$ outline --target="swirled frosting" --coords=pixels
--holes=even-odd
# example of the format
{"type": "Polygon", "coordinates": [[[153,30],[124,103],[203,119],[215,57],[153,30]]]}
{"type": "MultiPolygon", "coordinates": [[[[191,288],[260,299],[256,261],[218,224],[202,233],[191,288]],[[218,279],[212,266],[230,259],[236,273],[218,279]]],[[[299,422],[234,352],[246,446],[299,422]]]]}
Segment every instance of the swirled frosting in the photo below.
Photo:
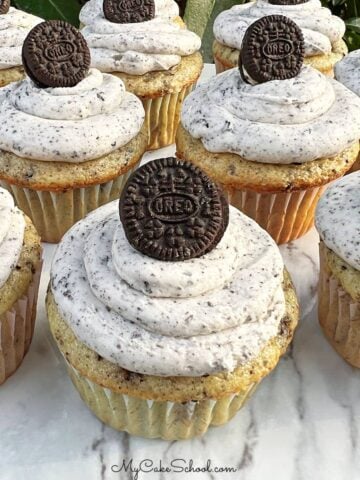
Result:
{"type": "Polygon", "coordinates": [[[326,246],[353,267],[360,271],[360,246],[359,242],[360,234],[360,170],[338,180],[331,185],[320,199],[316,212],[316,227],[322,240],[323,240],[326,246]]]}
{"type": "Polygon", "coordinates": [[[27,35],[32,28],[43,20],[40,18],[35,16],[16,9],[17,8],[10,7],[8,13],[0,15],[0,70],[22,65],[21,51],[23,43],[27,35]]]}
{"type": "Polygon", "coordinates": [[[352,52],[345,56],[342,60],[335,64],[335,78],[340,82],[359,96],[360,96],[360,49],[359,49],[352,52]]]}
{"type": "Polygon", "coordinates": [[[2,89],[0,93],[0,149],[12,152],[21,157],[46,161],[61,161],[78,163],[101,157],[125,145],[138,134],[143,124],[145,113],[140,100],[132,94],[125,91],[124,84],[120,79],[108,74],[104,74],[93,68],[84,80],[74,87],[68,88],[39,88],[28,78],[20,82],[12,84],[2,89]]]}
{"type": "Polygon", "coordinates": [[[11,273],[16,266],[22,249],[25,226],[25,221],[24,216],[20,210],[14,206],[14,202],[12,196],[5,190],[0,188],[0,273],[0,289],[5,284],[11,273]]]}
{"type": "Polygon", "coordinates": [[[168,263],[144,256],[129,245],[118,217],[118,204],[114,202],[99,209],[74,226],[64,237],[54,257],[51,276],[51,288],[56,303],[63,317],[80,341],[108,360],[133,372],[162,376],[196,376],[234,370],[238,366],[258,354],[268,341],[278,334],[279,324],[285,313],[285,302],[282,284],[284,267],[278,248],[268,234],[252,220],[231,207],[229,226],[223,238],[215,249],[203,257],[176,263],[168,263]]]}
{"type": "Polygon", "coordinates": [[[295,5],[272,5],[266,0],[257,0],[257,1],[241,5],[237,5],[221,13],[214,22],[214,34],[216,39],[221,43],[227,46],[240,50],[245,32],[250,25],[260,18],[270,15],[283,15],[295,21],[302,30],[305,43],[305,56],[312,56],[322,54],[327,54],[331,52],[333,44],[342,38],[345,32],[345,23],[339,18],[332,15],[330,10],[321,6],[320,0],[309,0],[308,2],[295,5]]]}
{"type": "Polygon", "coordinates": [[[312,67],[304,66],[297,77],[287,80],[275,80],[256,85],[252,85],[243,81],[237,69],[226,71],[200,86],[188,96],[184,103],[181,120],[184,127],[193,137],[201,139],[205,148],[211,152],[232,152],[247,160],[273,164],[303,163],[317,159],[335,156],[360,138],[360,99],[341,84],[326,77],[312,67]]]}
{"type": "Polygon", "coordinates": [[[105,72],[124,72],[134,75],[142,75],[150,71],[168,70],[172,67],[179,64],[182,56],[187,56],[199,50],[202,42],[197,35],[174,23],[174,18],[179,15],[179,10],[175,0],[155,0],[155,18],[146,22],[123,24],[113,23],[104,18],[103,7],[103,0],[91,0],[81,9],[80,20],[86,26],[82,31],[90,47],[93,66],[105,72]]]}

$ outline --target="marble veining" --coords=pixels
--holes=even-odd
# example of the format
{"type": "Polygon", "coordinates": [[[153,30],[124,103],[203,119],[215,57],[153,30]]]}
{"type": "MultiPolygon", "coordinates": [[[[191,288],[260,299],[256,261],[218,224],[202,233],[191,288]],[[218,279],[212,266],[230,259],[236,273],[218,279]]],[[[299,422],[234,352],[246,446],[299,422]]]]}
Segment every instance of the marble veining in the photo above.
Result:
{"type": "MultiPolygon", "coordinates": [[[[43,299],[39,304],[36,331],[31,350],[17,373],[1,387],[0,396],[0,480],[76,480],[80,479],[95,480],[222,480],[358,480],[360,476],[360,391],[359,372],[347,365],[331,348],[320,331],[315,310],[318,267],[317,234],[313,229],[304,237],[280,249],[299,293],[303,315],[292,346],[273,373],[261,384],[248,404],[231,422],[221,428],[211,428],[205,437],[185,442],[167,442],[159,440],[145,440],[114,431],[102,425],[85,407],[66,373],[64,364],[52,340],[46,321],[43,299]],[[204,472],[200,473],[152,472],[138,474],[123,471],[116,473],[116,467],[132,459],[134,467],[147,458],[159,466],[160,459],[165,467],[177,459],[183,467],[193,460],[193,468],[205,466],[209,458],[213,467],[234,467],[238,471],[231,473],[204,472]]],[[[45,246],[45,263],[39,298],[44,298],[49,277],[49,267],[55,246],[45,246]]],[[[173,150],[167,149],[157,154],[172,154],[173,150]]]]}

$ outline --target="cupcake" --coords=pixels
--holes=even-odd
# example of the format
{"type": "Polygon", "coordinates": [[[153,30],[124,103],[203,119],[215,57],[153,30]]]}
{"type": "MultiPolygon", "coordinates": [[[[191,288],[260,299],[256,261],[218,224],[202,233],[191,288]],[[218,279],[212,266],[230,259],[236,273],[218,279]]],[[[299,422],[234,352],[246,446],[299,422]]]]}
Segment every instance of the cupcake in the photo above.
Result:
{"type": "MultiPolygon", "coordinates": [[[[360,97],[360,49],[352,52],[346,56],[340,61],[335,65],[335,78],[344,85],[360,97]]],[[[360,170],[360,154],[357,161],[354,165],[351,170],[352,171],[360,170]]]]}
{"type": "Polygon", "coordinates": [[[41,247],[39,237],[32,223],[19,209],[14,206],[13,197],[5,190],[0,188],[0,322],[0,337],[1,341],[0,356],[0,384],[4,383],[6,379],[14,373],[22,362],[30,346],[34,330],[39,282],[41,269],[41,247]]]}
{"type": "Polygon", "coordinates": [[[170,158],[153,161],[140,168],[129,180],[123,191],[120,202],[120,222],[118,202],[111,203],[97,210],[75,225],[64,237],[54,257],[47,300],[47,311],[52,333],[65,360],[72,381],[87,405],[100,420],[116,429],[146,437],[160,437],[168,440],[185,439],[204,434],[210,425],[221,425],[229,421],[243,405],[260,382],[273,369],[291,341],[299,316],[296,295],[278,249],[271,237],[252,220],[227,204],[221,190],[201,171],[189,163],[170,158]]]}
{"type": "Polygon", "coordinates": [[[360,121],[360,102],[357,96],[339,83],[325,76],[308,65],[302,65],[303,43],[301,31],[290,19],[280,16],[269,16],[261,19],[249,27],[242,48],[240,68],[226,71],[197,88],[184,102],[181,121],[177,137],[177,155],[181,158],[193,162],[224,187],[232,204],[257,221],[279,244],[288,242],[305,234],[313,225],[315,207],[320,195],[329,183],[345,174],[355,162],[359,151],[360,121]],[[281,48],[289,48],[289,52],[276,57],[272,52],[281,51],[281,48]],[[262,42],[266,45],[259,49],[262,42]]]}
{"type": "Polygon", "coordinates": [[[187,30],[179,15],[179,8],[174,0],[152,0],[122,3],[115,0],[89,0],[81,10],[80,21],[85,27],[82,32],[90,47],[92,58],[92,66],[102,71],[111,73],[119,78],[125,83],[127,90],[135,94],[142,100],[146,114],[146,123],[149,135],[149,149],[157,149],[174,143],[176,131],[179,123],[181,106],[185,97],[193,88],[202,70],[202,58],[198,51],[201,45],[201,39],[195,34],[187,30]]]}
{"type": "Polygon", "coordinates": [[[10,0],[3,0],[0,4],[0,88],[12,82],[20,80],[24,78],[24,70],[22,64],[21,52],[23,42],[30,30],[43,20],[35,16],[16,9],[10,6],[10,0]]]}
{"type": "Polygon", "coordinates": [[[126,91],[122,80],[89,67],[90,59],[88,47],[80,33],[69,24],[59,21],[43,22],[31,32],[24,45],[24,63],[30,76],[22,81],[5,87],[0,94],[0,185],[12,192],[19,207],[31,218],[43,241],[57,242],[70,227],[90,211],[118,197],[127,177],[140,161],[147,146],[147,133],[144,123],[145,112],[139,98],[126,91]],[[46,62],[41,62],[40,55],[47,56],[46,62]]]}
{"type": "Polygon", "coordinates": [[[312,66],[326,75],[333,76],[335,63],[341,59],[347,52],[346,44],[342,39],[345,32],[345,23],[340,18],[333,15],[329,9],[322,7],[320,0],[258,0],[242,5],[237,5],[228,10],[223,11],[216,19],[214,25],[214,32],[215,40],[213,46],[213,51],[216,67],[218,73],[236,66],[241,48],[243,38],[247,28],[255,21],[265,16],[280,14],[290,18],[302,29],[305,43],[305,64],[312,66]]]}
{"type": "Polygon", "coordinates": [[[353,173],[334,183],[320,200],[316,213],[316,226],[320,236],[320,271],[318,312],[320,324],[326,337],[335,350],[349,363],[355,367],[360,368],[360,248],[359,240],[360,232],[360,171],[353,173]]]}

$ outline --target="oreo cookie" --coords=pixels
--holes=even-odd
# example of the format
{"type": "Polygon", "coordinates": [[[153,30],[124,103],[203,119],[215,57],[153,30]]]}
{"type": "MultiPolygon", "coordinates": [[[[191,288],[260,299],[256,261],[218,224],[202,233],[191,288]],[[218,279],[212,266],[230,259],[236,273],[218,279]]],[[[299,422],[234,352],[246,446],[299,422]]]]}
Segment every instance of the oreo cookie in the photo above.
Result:
{"type": "Polygon", "coordinates": [[[5,14],[9,11],[10,5],[10,0],[0,0],[0,14],[5,14]]]}
{"type": "Polygon", "coordinates": [[[126,236],[129,242],[135,249],[148,256],[164,261],[181,261],[199,257],[213,250],[220,241],[227,227],[229,219],[229,205],[224,195],[217,185],[202,171],[190,163],[172,157],[153,161],[146,164],[133,173],[126,184],[121,196],[119,206],[120,216],[126,236]]]}
{"type": "Polygon", "coordinates": [[[305,3],[306,3],[310,0],[268,0],[269,3],[273,5],[297,5],[305,3]]]}
{"type": "Polygon", "coordinates": [[[303,64],[305,51],[303,34],[297,24],[287,17],[280,15],[270,15],[262,18],[251,24],[245,33],[239,58],[239,67],[241,75],[245,81],[249,81],[248,77],[256,83],[261,83],[273,80],[283,80],[292,78],[299,74],[303,64]]]}
{"type": "Polygon", "coordinates": [[[155,16],[155,4],[154,0],[104,0],[103,5],[103,11],[106,19],[113,23],[133,23],[144,22],[153,19],[155,16]]]}
{"type": "Polygon", "coordinates": [[[91,60],[89,48],[82,34],[73,26],[66,22],[58,20],[51,20],[39,24],[32,29],[24,41],[22,52],[22,57],[24,68],[27,74],[39,88],[56,87],[73,87],[86,77],[90,67],[91,60]]]}

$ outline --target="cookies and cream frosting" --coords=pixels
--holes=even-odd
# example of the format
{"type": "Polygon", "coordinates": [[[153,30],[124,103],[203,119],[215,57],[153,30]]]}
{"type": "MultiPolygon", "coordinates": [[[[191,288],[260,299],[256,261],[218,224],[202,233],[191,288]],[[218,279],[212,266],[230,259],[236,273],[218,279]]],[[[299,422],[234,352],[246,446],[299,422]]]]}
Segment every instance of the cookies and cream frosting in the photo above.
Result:
{"type": "Polygon", "coordinates": [[[181,119],[183,126],[194,138],[201,139],[204,146],[209,152],[222,153],[229,152],[237,154],[249,161],[278,164],[301,163],[337,155],[360,138],[360,99],[338,82],[328,78],[309,66],[303,66],[299,76],[286,80],[275,80],[253,85],[245,82],[240,75],[238,69],[231,69],[213,78],[208,82],[201,85],[185,99],[181,119]]]}
{"type": "Polygon", "coordinates": [[[201,40],[195,33],[191,32],[175,23],[174,20],[179,14],[178,6],[174,0],[155,0],[155,16],[152,20],[136,23],[113,23],[105,18],[103,10],[103,0],[89,0],[80,12],[80,22],[85,25],[82,32],[87,41],[91,51],[92,65],[102,71],[109,72],[123,72],[134,75],[141,75],[153,71],[167,70],[179,64],[182,56],[190,55],[200,49],[201,40]]]}
{"type": "Polygon", "coordinates": [[[245,32],[250,25],[260,18],[270,15],[283,15],[293,20],[301,29],[304,37],[305,45],[305,56],[311,56],[330,53],[332,50],[332,45],[341,39],[345,32],[345,24],[340,18],[333,15],[329,9],[322,7],[320,0],[312,0],[296,5],[274,5],[269,3],[268,0],[257,0],[257,1],[235,6],[228,10],[222,12],[216,19],[214,25],[214,34],[217,41],[227,46],[240,50],[245,32]]]}
{"type": "Polygon", "coordinates": [[[126,91],[123,82],[116,77],[91,68],[86,78],[72,88],[38,88],[29,78],[1,89],[0,96],[0,149],[11,152],[21,157],[46,161],[61,161],[79,163],[104,156],[125,145],[139,133],[143,125],[145,114],[141,101],[134,95],[126,91]]]}
{"type": "Polygon", "coordinates": [[[43,20],[38,17],[16,9],[17,8],[10,7],[9,11],[5,14],[0,15],[0,70],[22,65],[22,60],[21,55],[23,43],[27,35],[32,28],[43,20]]]}
{"type": "Polygon", "coordinates": [[[326,246],[354,268],[360,272],[360,246],[359,242],[360,234],[360,170],[338,180],[331,185],[320,199],[316,212],[316,227],[322,240],[323,240],[326,246]]]}
{"type": "Polygon", "coordinates": [[[360,49],[359,49],[352,52],[345,56],[342,60],[335,64],[334,71],[335,69],[335,78],[340,82],[359,96],[360,96],[360,49]]]}
{"type": "Polygon", "coordinates": [[[13,199],[10,193],[5,190],[0,188],[0,273],[0,289],[5,284],[16,265],[19,259],[23,244],[25,225],[25,221],[23,213],[17,208],[15,207],[13,199]]]}
{"type": "Polygon", "coordinates": [[[166,262],[147,257],[132,248],[126,240],[124,231],[119,219],[118,202],[113,202],[99,209],[74,226],[63,238],[53,260],[51,278],[51,289],[60,313],[80,341],[106,359],[130,371],[159,376],[198,376],[233,370],[258,354],[269,340],[278,334],[280,323],[285,313],[285,301],[282,286],[284,264],[274,240],[254,222],[231,206],[229,226],[217,247],[202,257],[179,262],[166,262]]]}

